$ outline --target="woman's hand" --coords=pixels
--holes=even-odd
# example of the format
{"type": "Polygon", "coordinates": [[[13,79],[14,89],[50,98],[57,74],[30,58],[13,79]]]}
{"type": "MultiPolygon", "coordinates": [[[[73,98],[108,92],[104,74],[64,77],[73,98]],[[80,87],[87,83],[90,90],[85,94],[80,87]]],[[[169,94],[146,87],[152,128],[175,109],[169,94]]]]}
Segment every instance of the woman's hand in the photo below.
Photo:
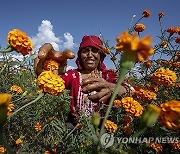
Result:
{"type": "Polygon", "coordinates": [[[97,78],[91,77],[93,78],[84,79],[81,86],[82,86],[84,94],[85,93],[89,93],[93,91],[96,91],[97,93],[90,95],[88,98],[93,101],[104,102],[110,97],[115,86],[115,84],[107,82],[105,79],[101,78],[97,78]]]}
{"type": "Polygon", "coordinates": [[[34,64],[34,69],[36,74],[39,75],[43,70],[43,65],[45,61],[45,60],[50,59],[56,60],[56,61],[60,63],[60,69],[53,73],[59,74],[63,74],[65,72],[66,68],[67,59],[72,59],[76,56],[75,55],[71,50],[65,50],[62,52],[54,50],[53,46],[49,43],[45,43],[44,45],[39,48],[38,55],[35,59],[34,64]]]}

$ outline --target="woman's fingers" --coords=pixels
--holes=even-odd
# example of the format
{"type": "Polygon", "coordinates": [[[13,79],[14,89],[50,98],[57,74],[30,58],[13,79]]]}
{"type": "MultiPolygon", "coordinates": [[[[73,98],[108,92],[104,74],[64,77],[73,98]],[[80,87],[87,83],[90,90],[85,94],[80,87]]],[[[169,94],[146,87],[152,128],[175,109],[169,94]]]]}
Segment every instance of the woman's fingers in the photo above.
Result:
{"type": "Polygon", "coordinates": [[[108,99],[111,95],[110,89],[108,88],[103,88],[105,89],[101,89],[101,91],[100,91],[95,94],[90,95],[88,98],[93,101],[94,100],[99,100],[99,102],[101,102],[108,99]]]}

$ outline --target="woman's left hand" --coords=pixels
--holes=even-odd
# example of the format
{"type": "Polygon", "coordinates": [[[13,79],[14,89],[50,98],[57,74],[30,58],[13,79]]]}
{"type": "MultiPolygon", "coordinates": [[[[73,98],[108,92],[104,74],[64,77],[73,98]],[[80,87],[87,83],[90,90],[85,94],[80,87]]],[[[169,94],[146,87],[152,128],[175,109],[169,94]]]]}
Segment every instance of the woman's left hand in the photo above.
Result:
{"type": "Polygon", "coordinates": [[[81,85],[82,87],[83,92],[85,93],[89,93],[93,91],[96,91],[97,93],[90,95],[88,98],[93,101],[104,102],[110,97],[113,90],[112,85],[115,85],[112,83],[110,83],[105,80],[106,79],[100,78],[96,78],[92,77],[90,78],[84,79],[81,85]]]}

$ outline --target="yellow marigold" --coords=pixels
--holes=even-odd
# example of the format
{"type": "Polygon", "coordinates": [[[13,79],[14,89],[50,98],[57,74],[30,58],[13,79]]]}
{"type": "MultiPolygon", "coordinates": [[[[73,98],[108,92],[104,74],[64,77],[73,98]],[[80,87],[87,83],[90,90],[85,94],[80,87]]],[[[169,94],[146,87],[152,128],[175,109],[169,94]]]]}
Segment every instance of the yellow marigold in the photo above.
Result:
{"type": "Polygon", "coordinates": [[[143,107],[136,101],[131,97],[126,97],[121,100],[122,105],[126,112],[133,114],[135,116],[140,116],[143,112],[143,107]]]}
{"type": "Polygon", "coordinates": [[[168,69],[170,68],[163,69],[165,68],[161,68],[157,69],[151,76],[153,80],[154,79],[156,83],[157,83],[165,85],[172,85],[176,82],[177,78],[176,73],[170,70],[168,69]]]}
{"type": "Polygon", "coordinates": [[[11,30],[8,34],[7,39],[9,43],[14,49],[15,50],[20,53],[24,56],[28,54],[29,52],[33,50],[33,44],[29,38],[28,37],[26,33],[22,32],[23,31],[16,29],[11,30]]]}
{"type": "Polygon", "coordinates": [[[146,28],[144,24],[139,23],[134,26],[134,30],[137,32],[141,32],[145,30],[145,28],[146,28]]]}
{"type": "Polygon", "coordinates": [[[141,39],[138,37],[136,33],[133,33],[131,36],[127,31],[122,33],[121,34],[121,35],[116,37],[117,45],[116,43],[115,49],[118,51],[129,52],[129,54],[134,53],[136,53],[136,58],[138,62],[140,62],[144,60],[148,60],[148,56],[152,55],[154,52],[154,50],[150,45],[152,41],[152,40],[151,36],[147,36],[141,39]]]}
{"type": "Polygon", "coordinates": [[[12,97],[11,94],[4,93],[0,93],[0,106],[3,105],[7,106],[7,108],[10,102],[12,97]]]}
{"type": "Polygon", "coordinates": [[[114,104],[113,102],[114,106],[114,107],[118,108],[122,107],[121,101],[119,100],[114,100],[114,104]]]}
{"type": "Polygon", "coordinates": [[[146,18],[150,16],[151,12],[148,10],[144,10],[142,14],[144,18],[145,16],[146,18]]]}
{"type": "Polygon", "coordinates": [[[23,143],[22,138],[21,140],[20,138],[16,140],[16,144],[18,145],[23,143]]]}
{"type": "Polygon", "coordinates": [[[115,123],[109,120],[106,120],[105,124],[105,128],[110,132],[116,133],[115,132],[117,131],[118,127],[115,123]]]}
{"type": "Polygon", "coordinates": [[[162,149],[162,145],[154,142],[151,142],[150,145],[156,152],[162,151],[163,147],[162,149]]]}
{"type": "Polygon", "coordinates": [[[5,153],[6,151],[7,150],[3,147],[0,147],[0,153],[5,153]]]}
{"type": "Polygon", "coordinates": [[[42,123],[41,122],[37,122],[34,127],[35,130],[38,131],[42,130],[42,123]]]}
{"type": "Polygon", "coordinates": [[[156,100],[156,93],[153,92],[146,89],[139,89],[139,90],[134,92],[134,93],[137,97],[139,99],[145,101],[149,101],[156,100]]]}
{"type": "Polygon", "coordinates": [[[11,85],[10,91],[14,92],[15,94],[19,95],[23,92],[21,88],[22,87],[16,86],[18,85],[13,85],[12,87],[11,85]]]}
{"type": "Polygon", "coordinates": [[[42,72],[38,77],[37,80],[38,86],[41,87],[39,88],[44,90],[42,91],[49,93],[53,95],[59,95],[64,92],[65,87],[65,83],[63,79],[59,76],[52,73],[54,72],[51,71],[46,71],[42,72]]]}
{"type": "Polygon", "coordinates": [[[59,63],[57,61],[50,59],[48,60],[46,60],[43,65],[44,70],[50,71],[49,70],[55,71],[53,70],[58,70],[59,66],[59,63]]]}
{"type": "Polygon", "coordinates": [[[9,117],[12,113],[14,109],[14,105],[15,104],[11,103],[9,104],[7,110],[8,108],[8,112],[7,114],[9,117]]]}
{"type": "Polygon", "coordinates": [[[177,142],[179,143],[169,143],[173,149],[178,150],[180,150],[180,141],[177,142]]]}
{"type": "Polygon", "coordinates": [[[171,101],[164,103],[160,105],[161,109],[161,111],[159,119],[160,124],[164,126],[168,129],[180,129],[180,125],[179,121],[180,117],[180,101],[175,100],[171,100],[171,101]]]}

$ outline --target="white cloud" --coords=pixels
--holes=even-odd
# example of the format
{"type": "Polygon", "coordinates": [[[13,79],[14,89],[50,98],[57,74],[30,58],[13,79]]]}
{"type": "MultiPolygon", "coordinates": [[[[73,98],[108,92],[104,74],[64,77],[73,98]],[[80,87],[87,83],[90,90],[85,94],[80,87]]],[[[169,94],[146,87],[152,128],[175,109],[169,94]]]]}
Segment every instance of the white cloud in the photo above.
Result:
{"type": "Polygon", "coordinates": [[[53,31],[53,26],[50,21],[46,20],[43,20],[41,24],[38,28],[38,34],[37,32],[36,36],[31,37],[32,41],[34,45],[34,49],[35,53],[44,43],[51,43],[53,46],[55,50],[61,51],[67,48],[69,49],[73,49],[76,46],[74,42],[72,41],[74,40],[72,35],[69,33],[68,32],[64,33],[64,39],[62,36],[60,40],[60,37],[56,37],[55,33],[53,31]]]}

